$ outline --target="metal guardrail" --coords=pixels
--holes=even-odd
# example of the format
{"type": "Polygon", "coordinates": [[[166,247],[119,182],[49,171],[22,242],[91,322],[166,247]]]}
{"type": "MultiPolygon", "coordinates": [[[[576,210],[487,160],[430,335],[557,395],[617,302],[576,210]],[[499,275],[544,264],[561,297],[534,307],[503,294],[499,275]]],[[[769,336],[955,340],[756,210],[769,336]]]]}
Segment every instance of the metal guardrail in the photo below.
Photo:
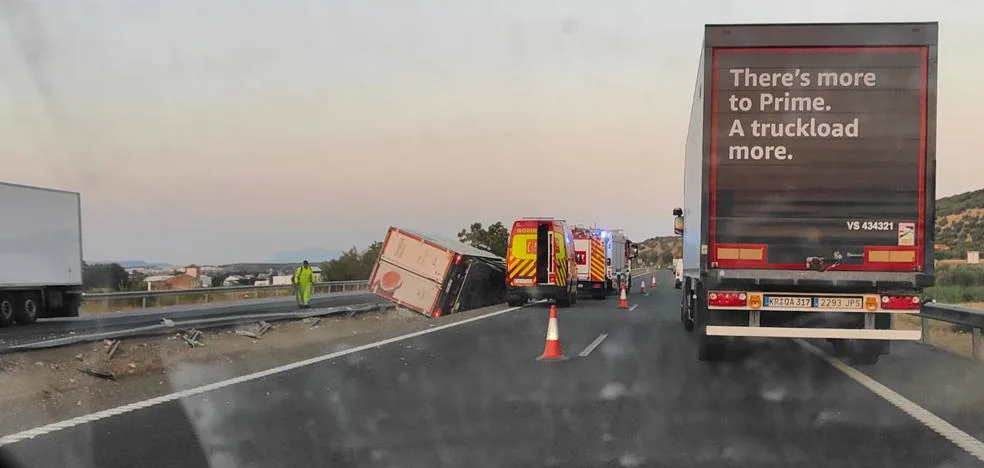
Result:
{"type": "MultiPolygon", "coordinates": [[[[135,291],[100,293],[83,293],[83,309],[114,309],[113,304],[121,305],[125,308],[141,308],[182,304],[182,297],[193,296],[202,300],[185,300],[184,304],[199,303],[226,302],[239,299],[254,299],[264,297],[286,296],[292,292],[293,285],[261,285],[159,290],[153,291],[135,291]],[[161,298],[172,298],[175,300],[162,303],[161,298]],[[242,294],[240,297],[229,297],[242,294]]],[[[336,281],[315,283],[312,293],[330,293],[359,291],[368,289],[368,279],[362,280],[336,281]]],[[[641,274],[654,268],[638,268],[632,270],[630,274],[641,274]]]]}
{"type": "Polygon", "coordinates": [[[932,345],[929,324],[929,320],[936,320],[958,325],[970,327],[972,342],[972,354],[975,359],[984,361],[984,342],[982,342],[982,329],[984,329],[984,310],[957,305],[931,302],[923,304],[918,315],[921,319],[923,342],[932,345]]]}
{"type": "MultiPolygon", "coordinates": [[[[159,290],[151,291],[135,291],[100,293],[86,293],[82,295],[83,303],[87,306],[94,307],[98,304],[110,309],[110,304],[121,302],[132,308],[150,307],[164,305],[179,305],[182,297],[193,296],[202,300],[185,303],[200,302],[208,303],[247,298],[273,297],[289,295],[294,287],[293,283],[284,285],[261,285],[159,290]],[[162,304],[161,298],[174,298],[173,302],[162,304]]],[[[351,280],[314,283],[312,293],[327,293],[348,292],[366,290],[368,286],[368,280],[351,280]]]]}

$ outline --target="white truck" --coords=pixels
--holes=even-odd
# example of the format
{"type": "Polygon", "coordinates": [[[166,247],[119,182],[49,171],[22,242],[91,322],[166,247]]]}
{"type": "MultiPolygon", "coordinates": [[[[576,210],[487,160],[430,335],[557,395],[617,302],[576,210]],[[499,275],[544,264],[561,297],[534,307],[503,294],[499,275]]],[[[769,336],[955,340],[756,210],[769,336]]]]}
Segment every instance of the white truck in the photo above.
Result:
{"type": "Polygon", "coordinates": [[[673,267],[675,279],[675,289],[681,289],[683,277],[683,258],[673,258],[673,267]]]}
{"type": "Polygon", "coordinates": [[[82,250],[80,194],[72,192],[0,182],[0,257],[0,327],[14,323],[27,324],[35,322],[38,318],[78,316],[82,290],[82,250]]]}
{"type": "Polygon", "coordinates": [[[505,300],[506,261],[499,256],[453,240],[390,226],[369,282],[369,290],[382,298],[432,318],[500,303],[505,300]]]}

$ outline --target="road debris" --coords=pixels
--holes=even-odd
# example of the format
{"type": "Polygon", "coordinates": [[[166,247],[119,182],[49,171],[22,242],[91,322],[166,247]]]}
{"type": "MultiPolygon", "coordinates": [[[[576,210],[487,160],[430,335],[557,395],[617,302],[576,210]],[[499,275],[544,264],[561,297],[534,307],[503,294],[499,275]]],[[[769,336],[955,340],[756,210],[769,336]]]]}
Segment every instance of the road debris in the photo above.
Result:
{"type": "Polygon", "coordinates": [[[249,337],[255,339],[259,339],[260,337],[254,332],[246,330],[234,330],[237,335],[249,337]]]}
{"type": "Polygon", "coordinates": [[[115,377],[112,373],[95,371],[91,369],[87,368],[80,368],[79,371],[83,373],[100,379],[116,381],[115,377]]]}
{"type": "Polygon", "coordinates": [[[175,325],[174,321],[170,319],[166,318],[162,318],[161,321],[161,325],[168,328],[173,328],[175,325]]]}
{"type": "Polygon", "coordinates": [[[191,347],[195,347],[204,346],[204,343],[199,340],[204,334],[199,330],[193,328],[182,332],[177,335],[183,340],[191,347]]]}
{"type": "Polygon", "coordinates": [[[257,322],[259,327],[257,333],[260,337],[268,331],[273,328],[270,324],[264,321],[257,322]]]}
{"type": "Polygon", "coordinates": [[[317,327],[321,320],[321,317],[312,317],[310,318],[304,319],[303,322],[309,325],[309,328],[313,329],[317,327]]]}
{"type": "Polygon", "coordinates": [[[107,350],[108,359],[112,359],[118,350],[122,341],[123,340],[118,339],[110,341],[108,352],[107,350]]]}

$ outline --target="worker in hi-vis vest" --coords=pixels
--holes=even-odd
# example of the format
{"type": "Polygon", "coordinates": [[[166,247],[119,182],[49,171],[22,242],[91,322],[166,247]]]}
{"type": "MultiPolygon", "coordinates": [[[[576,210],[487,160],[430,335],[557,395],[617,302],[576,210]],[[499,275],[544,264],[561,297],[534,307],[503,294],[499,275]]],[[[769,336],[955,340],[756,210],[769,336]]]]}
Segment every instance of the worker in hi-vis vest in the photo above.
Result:
{"type": "Polygon", "coordinates": [[[292,280],[295,286],[296,297],[298,305],[303,308],[309,307],[310,298],[313,287],[313,270],[306,259],[302,265],[296,269],[292,280]]]}

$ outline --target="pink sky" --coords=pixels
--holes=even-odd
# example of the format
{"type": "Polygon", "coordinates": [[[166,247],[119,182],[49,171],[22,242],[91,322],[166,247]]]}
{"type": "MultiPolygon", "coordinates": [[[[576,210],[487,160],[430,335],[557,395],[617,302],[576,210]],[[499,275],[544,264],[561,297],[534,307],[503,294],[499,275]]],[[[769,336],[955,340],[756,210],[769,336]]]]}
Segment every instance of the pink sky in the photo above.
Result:
{"type": "Polygon", "coordinates": [[[789,2],[745,1],[740,10],[723,1],[707,6],[663,5],[657,2],[423,2],[407,3],[302,2],[127,2],[78,5],[50,0],[30,9],[10,0],[0,24],[0,162],[4,181],[81,191],[84,203],[85,255],[88,259],[137,259],[200,263],[263,260],[278,251],[309,245],[342,249],[380,239],[390,224],[447,235],[468,224],[544,214],[626,230],[636,240],[670,233],[670,209],[681,204],[683,150],[703,23],[812,21],[940,21],[938,137],[938,191],[941,196],[981,188],[977,109],[984,100],[979,44],[984,43],[981,2],[956,0],[932,8],[925,2],[829,2],[821,9],[783,13],[789,2]],[[572,168],[568,175],[557,171],[558,163],[572,168]]]}

